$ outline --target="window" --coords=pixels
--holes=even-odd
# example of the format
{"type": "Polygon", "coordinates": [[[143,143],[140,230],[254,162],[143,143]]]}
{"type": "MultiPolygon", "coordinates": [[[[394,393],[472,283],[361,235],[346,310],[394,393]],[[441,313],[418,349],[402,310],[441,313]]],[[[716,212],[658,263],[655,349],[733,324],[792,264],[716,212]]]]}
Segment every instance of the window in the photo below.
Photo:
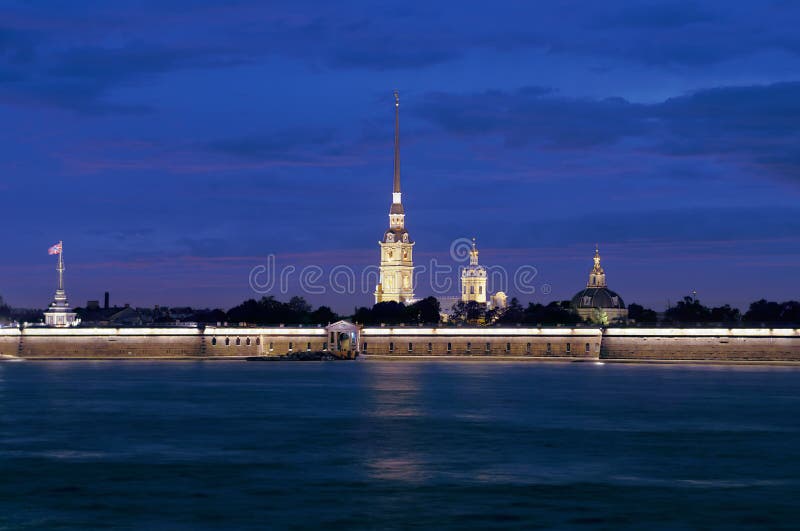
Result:
{"type": "Polygon", "coordinates": [[[409,240],[408,235],[409,234],[405,233],[403,235],[403,242],[406,242],[406,244],[409,240]]]}
{"type": "Polygon", "coordinates": [[[566,353],[571,353],[571,343],[567,343],[566,346],[566,353]]]}
{"type": "Polygon", "coordinates": [[[452,352],[452,343],[448,342],[447,345],[447,351],[448,353],[452,352]]]}
{"type": "Polygon", "coordinates": [[[256,340],[256,345],[259,346],[261,345],[261,341],[260,337],[257,337],[256,340]]]}
{"type": "Polygon", "coordinates": [[[251,338],[247,337],[249,338],[246,338],[246,345],[249,346],[251,345],[251,338]]]}
{"type": "Polygon", "coordinates": [[[487,352],[491,352],[491,343],[488,343],[488,341],[485,345],[485,351],[487,352]]]}
{"type": "Polygon", "coordinates": [[[269,351],[273,351],[274,349],[274,344],[275,343],[271,342],[269,344],[269,351]]]}
{"type": "Polygon", "coordinates": [[[413,343],[409,342],[408,345],[408,352],[413,352],[413,343]]]}
{"type": "Polygon", "coordinates": [[[427,348],[427,352],[430,353],[432,352],[432,343],[429,342],[427,348]]]}
{"type": "Polygon", "coordinates": [[[546,346],[546,353],[548,354],[552,353],[552,347],[551,343],[547,343],[546,346]]]}
{"type": "Polygon", "coordinates": [[[591,349],[590,350],[590,345],[591,344],[587,343],[585,345],[585,351],[586,353],[590,353],[591,349]]]}
{"type": "Polygon", "coordinates": [[[239,346],[241,345],[241,339],[237,337],[236,340],[236,345],[239,346]]]}
{"type": "Polygon", "coordinates": [[[483,294],[483,287],[481,286],[479,286],[479,294],[483,294]]]}
{"type": "Polygon", "coordinates": [[[389,352],[392,353],[394,352],[394,342],[390,342],[389,345],[389,352]]]}
{"type": "Polygon", "coordinates": [[[471,352],[471,342],[468,342],[466,348],[466,350],[468,353],[471,352]]]}
{"type": "Polygon", "coordinates": [[[225,345],[228,346],[230,345],[230,339],[226,337],[225,341],[225,345]]]}
{"type": "Polygon", "coordinates": [[[532,346],[530,342],[529,341],[526,345],[526,353],[530,354],[531,352],[531,348],[532,346]]]}
{"type": "Polygon", "coordinates": [[[463,292],[463,294],[466,294],[467,293],[467,289],[466,285],[464,285],[462,290],[463,292]]]}
{"type": "Polygon", "coordinates": [[[506,343],[506,352],[510,352],[511,350],[511,345],[510,343],[506,343]]]}
{"type": "Polygon", "coordinates": [[[288,349],[290,351],[294,350],[293,349],[293,342],[289,342],[288,349]]]}
{"type": "Polygon", "coordinates": [[[216,337],[214,337],[211,342],[212,346],[215,346],[217,344],[217,340],[216,337]]]}
{"type": "Polygon", "coordinates": [[[307,351],[311,352],[311,344],[309,341],[307,344],[307,351]]]}
{"type": "Polygon", "coordinates": [[[368,345],[365,341],[365,343],[363,343],[362,348],[363,352],[367,353],[368,345]]]}
{"type": "Polygon", "coordinates": [[[470,286],[470,294],[474,294],[475,293],[474,286],[470,286]]]}

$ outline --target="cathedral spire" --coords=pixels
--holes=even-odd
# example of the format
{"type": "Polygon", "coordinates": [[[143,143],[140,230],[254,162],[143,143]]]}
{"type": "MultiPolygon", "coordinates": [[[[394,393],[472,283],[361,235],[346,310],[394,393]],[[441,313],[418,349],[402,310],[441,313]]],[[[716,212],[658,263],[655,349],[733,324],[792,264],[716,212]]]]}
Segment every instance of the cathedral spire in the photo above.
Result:
{"type": "Polygon", "coordinates": [[[605,273],[601,265],[601,258],[599,252],[599,245],[596,244],[595,254],[593,258],[594,265],[590,273],[588,282],[587,283],[587,287],[593,288],[598,287],[606,287],[605,273]]]}
{"type": "Polygon", "coordinates": [[[394,168],[393,189],[393,193],[401,193],[400,180],[400,159],[399,136],[399,93],[396,89],[394,92],[395,104],[395,126],[394,149],[394,168]]]}

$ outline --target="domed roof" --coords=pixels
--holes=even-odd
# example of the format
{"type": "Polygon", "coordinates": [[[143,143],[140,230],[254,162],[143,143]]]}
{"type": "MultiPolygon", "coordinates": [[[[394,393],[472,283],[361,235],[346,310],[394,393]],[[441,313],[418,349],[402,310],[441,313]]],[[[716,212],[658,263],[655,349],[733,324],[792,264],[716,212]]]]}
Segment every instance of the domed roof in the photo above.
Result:
{"type": "Polygon", "coordinates": [[[571,301],[572,306],[577,309],[587,308],[610,309],[625,309],[626,307],[622,298],[615,292],[605,287],[587,287],[576,294],[571,301]]]}
{"type": "Polygon", "coordinates": [[[386,243],[400,242],[404,242],[404,234],[406,237],[405,243],[413,243],[409,235],[407,230],[403,228],[394,227],[389,229],[384,233],[383,242],[386,243]],[[391,234],[391,238],[389,237],[391,234]]]}

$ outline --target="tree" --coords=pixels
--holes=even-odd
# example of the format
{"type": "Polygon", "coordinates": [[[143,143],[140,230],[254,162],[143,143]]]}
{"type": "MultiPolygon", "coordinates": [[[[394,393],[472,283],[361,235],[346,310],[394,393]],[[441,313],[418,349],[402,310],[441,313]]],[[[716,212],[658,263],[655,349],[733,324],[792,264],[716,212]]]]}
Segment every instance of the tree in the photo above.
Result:
{"type": "Polygon", "coordinates": [[[0,322],[6,322],[10,320],[11,310],[0,295],[0,322]]]}
{"type": "Polygon", "coordinates": [[[691,323],[689,322],[703,323],[711,321],[711,310],[702,304],[696,299],[687,295],[683,300],[678,302],[675,306],[668,309],[665,313],[665,320],[678,323],[691,323]]]}
{"type": "Polygon", "coordinates": [[[321,324],[325,324],[332,323],[339,320],[339,318],[337,314],[331,310],[331,308],[327,306],[321,306],[311,313],[311,319],[312,323],[321,324]]]}
{"type": "Polygon", "coordinates": [[[465,301],[460,301],[453,305],[450,318],[453,322],[462,323],[476,323],[480,321],[485,321],[486,313],[486,305],[473,301],[463,302],[465,301]]]}
{"type": "Polygon", "coordinates": [[[715,307],[711,309],[710,321],[717,322],[729,323],[738,322],[741,318],[741,311],[726,304],[719,307],[715,307]]]}
{"type": "Polygon", "coordinates": [[[654,310],[645,308],[641,305],[634,303],[628,304],[628,318],[638,323],[655,323],[658,321],[657,314],[654,310]]]}
{"type": "Polygon", "coordinates": [[[419,324],[438,324],[440,320],[440,303],[435,297],[430,296],[416,302],[406,308],[407,318],[407,322],[419,324]]]}
{"type": "Polygon", "coordinates": [[[506,309],[500,315],[497,322],[500,324],[515,324],[524,322],[525,317],[525,313],[524,309],[517,298],[513,297],[510,301],[506,309]]]}
{"type": "Polygon", "coordinates": [[[741,319],[744,321],[754,323],[776,323],[795,324],[800,323],[800,302],[791,300],[780,303],[762,300],[751,303],[748,310],[741,319]]]}
{"type": "Polygon", "coordinates": [[[571,325],[584,321],[571,306],[570,301],[553,301],[546,305],[530,302],[524,313],[524,322],[537,325],[542,324],[550,325],[561,324],[571,325]]]}

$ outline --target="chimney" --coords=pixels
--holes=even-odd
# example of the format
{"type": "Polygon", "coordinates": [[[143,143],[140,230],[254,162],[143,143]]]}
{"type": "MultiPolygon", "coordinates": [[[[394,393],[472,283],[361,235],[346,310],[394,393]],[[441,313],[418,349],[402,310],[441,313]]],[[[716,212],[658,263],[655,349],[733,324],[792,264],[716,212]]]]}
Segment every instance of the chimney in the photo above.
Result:
{"type": "Polygon", "coordinates": [[[109,293],[107,290],[104,295],[104,309],[108,310],[109,308],[109,293]]]}

